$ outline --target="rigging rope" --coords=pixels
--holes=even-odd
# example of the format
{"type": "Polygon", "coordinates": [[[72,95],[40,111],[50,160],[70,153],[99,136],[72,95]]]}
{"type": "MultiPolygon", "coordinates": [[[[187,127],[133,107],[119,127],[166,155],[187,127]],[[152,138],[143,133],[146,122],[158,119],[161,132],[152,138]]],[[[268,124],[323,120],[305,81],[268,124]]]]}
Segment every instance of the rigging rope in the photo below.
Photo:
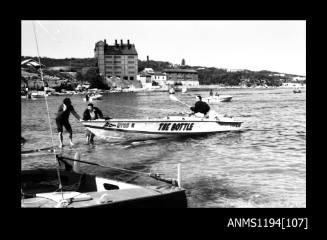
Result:
{"type": "Polygon", "coordinates": [[[171,184],[175,186],[180,186],[178,180],[171,178],[164,178],[160,176],[164,174],[157,173],[145,172],[144,172],[133,170],[122,168],[109,166],[105,166],[97,163],[94,163],[86,161],[64,157],[56,155],[58,159],[65,160],[69,160],[71,161],[84,163],[86,164],[98,166],[104,168],[108,168],[117,170],[122,171],[135,173],[144,175],[155,179],[161,181],[171,184]]]}
{"type": "Polygon", "coordinates": [[[99,166],[99,167],[115,169],[117,170],[130,172],[143,174],[148,176],[152,174],[151,172],[144,172],[132,170],[116,167],[106,166],[96,163],[94,163],[86,161],[75,159],[70,158],[66,157],[58,157],[60,158],[72,161],[79,162],[91,165],[99,166]]]}
{"type": "MultiPolygon", "coordinates": [[[[34,21],[32,22],[33,26],[34,36],[36,44],[37,51],[39,64],[40,66],[40,71],[41,79],[43,84],[45,101],[46,105],[48,120],[51,135],[52,145],[52,146],[56,146],[54,144],[53,134],[51,124],[51,122],[49,110],[47,99],[45,84],[44,80],[43,75],[42,67],[39,52],[38,43],[36,33],[35,25],[34,21]]],[[[62,184],[60,174],[59,164],[57,164],[57,173],[59,184],[59,189],[61,189],[61,190],[62,200],[63,198],[62,184]]],[[[56,162],[57,162],[55,153],[54,151],[54,155],[56,162]]]]}

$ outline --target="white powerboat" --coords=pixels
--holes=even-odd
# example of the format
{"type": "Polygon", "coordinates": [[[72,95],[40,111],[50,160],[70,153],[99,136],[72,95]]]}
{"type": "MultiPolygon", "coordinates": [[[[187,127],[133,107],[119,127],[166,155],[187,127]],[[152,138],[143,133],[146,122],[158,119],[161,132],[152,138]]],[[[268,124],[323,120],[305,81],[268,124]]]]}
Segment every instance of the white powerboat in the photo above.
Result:
{"type": "Polygon", "coordinates": [[[295,89],[294,88],[293,93],[301,93],[301,90],[299,89],[295,89]]]}
{"type": "MultiPolygon", "coordinates": [[[[101,100],[103,96],[104,95],[98,94],[94,94],[96,95],[89,96],[89,100],[88,101],[99,100],[101,100]]],[[[86,99],[87,98],[83,98],[84,101],[87,101],[86,99]]]]}
{"type": "Polygon", "coordinates": [[[231,101],[232,97],[233,96],[227,95],[220,95],[218,96],[213,96],[202,98],[202,101],[207,102],[205,103],[212,104],[222,102],[227,102],[231,101]]]}
{"type": "Polygon", "coordinates": [[[101,119],[90,121],[86,121],[82,122],[86,128],[97,136],[110,141],[128,141],[141,140],[170,137],[200,135],[221,132],[240,131],[242,122],[234,120],[232,117],[215,116],[207,117],[197,117],[193,115],[191,116],[168,116],[165,118],[141,119],[111,119],[109,120],[101,119]]]}
{"type": "Polygon", "coordinates": [[[45,98],[43,97],[48,96],[51,94],[46,93],[43,91],[40,91],[36,92],[32,92],[31,95],[32,98],[45,98]]]}

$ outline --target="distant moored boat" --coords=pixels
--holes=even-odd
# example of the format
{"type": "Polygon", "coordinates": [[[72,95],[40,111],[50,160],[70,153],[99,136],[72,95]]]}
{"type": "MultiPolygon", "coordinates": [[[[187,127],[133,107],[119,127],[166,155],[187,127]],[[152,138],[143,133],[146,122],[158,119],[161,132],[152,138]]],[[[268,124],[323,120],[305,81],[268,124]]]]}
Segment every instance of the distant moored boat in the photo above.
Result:
{"type": "Polygon", "coordinates": [[[228,95],[220,95],[218,96],[214,96],[203,98],[202,97],[202,101],[209,103],[207,104],[212,104],[222,102],[230,102],[232,98],[232,96],[228,95]]]}
{"type": "Polygon", "coordinates": [[[301,93],[301,90],[299,89],[295,89],[294,88],[293,93],[301,93]]]}

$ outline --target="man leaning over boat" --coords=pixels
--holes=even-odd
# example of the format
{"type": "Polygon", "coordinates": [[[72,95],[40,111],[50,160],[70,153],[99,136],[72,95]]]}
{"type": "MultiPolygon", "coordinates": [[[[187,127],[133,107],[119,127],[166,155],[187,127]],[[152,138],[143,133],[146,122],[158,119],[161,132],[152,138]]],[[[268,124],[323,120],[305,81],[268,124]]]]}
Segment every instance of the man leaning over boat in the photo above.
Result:
{"type": "MultiPolygon", "coordinates": [[[[103,118],[103,115],[100,109],[96,107],[91,103],[89,103],[86,110],[84,112],[83,116],[83,120],[86,121],[98,119],[103,118]]],[[[93,144],[94,142],[94,137],[95,135],[88,130],[86,130],[86,140],[88,144],[93,144]]]]}
{"type": "Polygon", "coordinates": [[[194,113],[195,116],[200,117],[204,117],[210,110],[210,109],[209,105],[205,102],[202,101],[202,97],[200,95],[196,96],[197,103],[196,101],[195,106],[190,108],[194,113]]]}

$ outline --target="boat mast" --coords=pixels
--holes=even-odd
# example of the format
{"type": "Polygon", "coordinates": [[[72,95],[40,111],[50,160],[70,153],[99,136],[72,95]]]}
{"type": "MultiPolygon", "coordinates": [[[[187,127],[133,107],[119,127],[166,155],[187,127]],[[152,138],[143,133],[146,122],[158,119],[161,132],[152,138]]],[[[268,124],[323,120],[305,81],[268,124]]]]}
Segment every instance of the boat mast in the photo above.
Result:
{"type": "MultiPolygon", "coordinates": [[[[32,23],[33,26],[34,36],[36,44],[38,58],[40,74],[43,86],[44,91],[44,95],[47,112],[49,127],[51,135],[52,146],[54,147],[55,146],[54,141],[52,129],[51,124],[51,122],[49,110],[47,98],[45,84],[43,76],[42,65],[41,63],[39,51],[37,37],[35,25],[34,20],[32,23]]],[[[57,164],[57,173],[59,188],[61,192],[62,198],[63,199],[64,199],[63,197],[62,184],[60,174],[60,167],[58,162],[56,158],[56,154],[54,150],[53,155],[55,160],[57,164]]]]}

